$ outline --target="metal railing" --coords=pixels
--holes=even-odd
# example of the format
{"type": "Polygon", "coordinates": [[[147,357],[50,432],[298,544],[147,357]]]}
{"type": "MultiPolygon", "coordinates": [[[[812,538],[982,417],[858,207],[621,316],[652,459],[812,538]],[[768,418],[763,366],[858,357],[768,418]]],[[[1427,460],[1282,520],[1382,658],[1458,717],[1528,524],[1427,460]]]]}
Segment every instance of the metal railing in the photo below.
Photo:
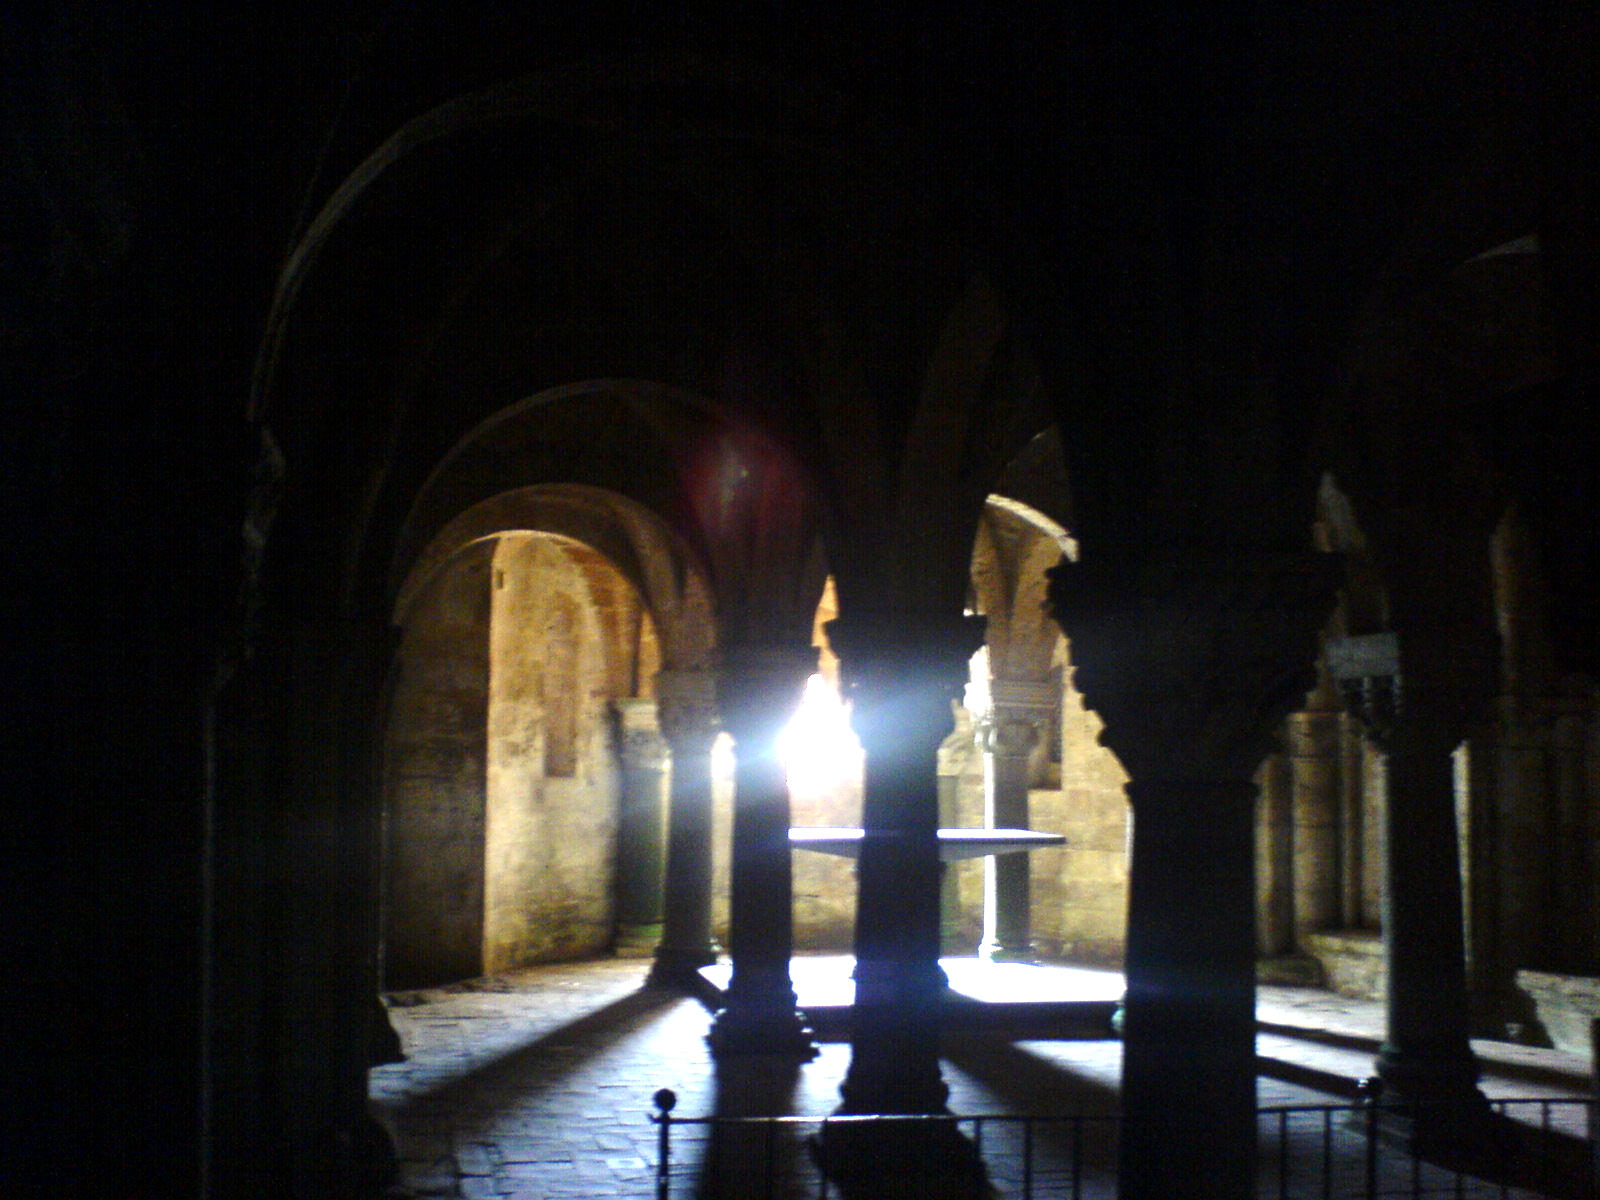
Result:
{"type": "MultiPolygon", "coordinates": [[[[1600,1162],[1595,1139],[1595,1102],[1591,1099],[1494,1100],[1469,1129],[1460,1114],[1418,1113],[1376,1103],[1269,1107],[1258,1111],[1258,1196],[1266,1200],[1363,1200],[1434,1197],[1461,1200],[1520,1200],[1595,1197],[1600,1162]]],[[[939,1155],[905,1157],[906,1145],[962,1136],[974,1159],[981,1159],[989,1195],[1010,1200],[1110,1200],[1116,1195],[1117,1142],[1122,1120],[1118,1114],[1046,1115],[882,1115],[815,1117],[674,1116],[675,1095],[666,1088],[656,1094],[657,1159],[654,1172],[655,1200],[828,1200],[842,1193],[820,1166],[820,1146],[844,1133],[862,1145],[869,1130],[917,1170],[936,1171],[939,1155]]]]}

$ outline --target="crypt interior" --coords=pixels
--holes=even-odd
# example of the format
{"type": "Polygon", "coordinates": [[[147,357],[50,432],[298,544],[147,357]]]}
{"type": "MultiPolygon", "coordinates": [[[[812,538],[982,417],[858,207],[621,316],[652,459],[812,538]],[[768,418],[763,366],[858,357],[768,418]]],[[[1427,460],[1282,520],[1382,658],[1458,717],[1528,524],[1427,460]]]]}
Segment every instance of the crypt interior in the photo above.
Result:
{"type": "MultiPolygon", "coordinates": [[[[649,962],[649,987],[703,995],[705,966],[731,968],[701,1031],[720,1060],[810,1054],[789,971],[796,953],[853,955],[855,991],[841,1113],[941,1113],[941,955],[1121,970],[1120,1196],[1254,1195],[1257,980],[1382,1000],[1387,1026],[1373,1075],[1412,1119],[1478,1109],[1474,1037],[1592,1053],[1600,1000],[1600,665],[1593,14],[1474,2],[1429,14],[1141,6],[1034,21],[999,10],[576,7],[565,13],[353,3],[317,15],[61,4],[8,20],[4,343],[17,402],[6,426],[28,584],[11,725],[30,769],[9,854],[27,986],[20,1017],[55,1050],[21,1064],[6,1195],[339,1199],[377,1194],[367,1076],[389,1031],[379,998],[556,961],[616,956],[649,962]],[[1026,852],[941,862],[940,829],[1061,835],[1026,852]],[[790,830],[853,830],[852,858],[792,847],[790,830]]],[[[841,1140],[818,1151],[852,1196],[885,1195],[900,1147],[841,1140]]]]}

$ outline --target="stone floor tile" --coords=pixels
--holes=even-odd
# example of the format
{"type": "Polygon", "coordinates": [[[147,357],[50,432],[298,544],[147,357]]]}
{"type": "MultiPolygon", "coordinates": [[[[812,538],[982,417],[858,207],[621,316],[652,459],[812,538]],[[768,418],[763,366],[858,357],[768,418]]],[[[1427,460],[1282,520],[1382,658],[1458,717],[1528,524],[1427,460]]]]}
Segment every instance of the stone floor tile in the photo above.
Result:
{"type": "MultiPolygon", "coordinates": [[[[390,1116],[414,1177],[458,1189],[464,1200],[486,1200],[496,1193],[528,1197],[651,1197],[658,1129],[649,1122],[654,1090],[666,1085],[678,1093],[680,1118],[709,1113],[718,1099],[716,1072],[703,1041],[708,1015],[693,1001],[637,992],[645,963],[592,963],[540,968],[466,986],[420,993],[420,1002],[390,1010],[410,1060],[373,1071],[373,1095],[390,1116]]],[[[1121,1049],[1117,1042],[1004,1042],[950,1040],[945,1071],[954,1110],[966,1112],[1115,1109],[1121,1049]]],[[[1349,1081],[1371,1072],[1371,1054],[1360,1042],[1381,1035],[1382,1006],[1353,1002],[1311,989],[1261,989],[1262,1055],[1349,1081]],[[1299,1034],[1331,1029],[1347,1044],[1330,1045],[1299,1034]]],[[[849,1046],[830,1042],[789,1081],[786,1108],[818,1119],[834,1110],[849,1057],[849,1046]]],[[[1491,1078],[1496,1061],[1553,1070],[1550,1052],[1476,1045],[1484,1059],[1488,1094],[1541,1095],[1516,1077],[1491,1078]]],[[[706,1140],[703,1128],[674,1130],[674,1174],[688,1196],[706,1140]]],[[[1332,1098],[1280,1079],[1263,1077],[1259,1094],[1267,1104],[1332,1098]]],[[[998,1181],[1018,1176],[1015,1160],[1004,1160],[1004,1139],[991,1131],[985,1142],[998,1181]]],[[[1567,1088],[1551,1084],[1552,1094],[1584,1094],[1583,1062],[1567,1088]]],[[[1095,1185],[1108,1195],[1112,1159],[1106,1158],[1095,1185]]],[[[1061,1170],[1044,1164],[1035,1179],[1061,1170]]]]}

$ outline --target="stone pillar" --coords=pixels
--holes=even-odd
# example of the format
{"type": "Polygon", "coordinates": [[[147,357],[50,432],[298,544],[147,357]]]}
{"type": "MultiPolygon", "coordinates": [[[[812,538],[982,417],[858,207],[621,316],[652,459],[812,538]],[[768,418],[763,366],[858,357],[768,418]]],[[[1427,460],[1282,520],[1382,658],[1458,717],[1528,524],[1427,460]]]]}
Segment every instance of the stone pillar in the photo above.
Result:
{"type": "MultiPolygon", "coordinates": [[[[1055,709],[1049,683],[1023,680],[990,679],[990,707],[977,724],[977,743],[984,753],[985,825],[991,828],[1028,828],[1031,755],[1045,733],[1043,726],[1055,709]]],[[[1023,853],[985,857],[984,930],[979,955],[992,961],[1031,962],[1036,960],[1031,931],[1031,858],[1023,853]]]]}
{"type": "Polygon", "coordinates": [[[660,944],[663,930],[663,885],[665,861],[664,778],[668,762],[668,748],[659,730],[656,702],[650,699],[631,698],[614,701],[618,719],[621,790],[618,832],[616,954],[636,958],[650,953],[660,944]]]}
{"type": "Polygon", "coordinates": [[[1211,560],[1145,564],[1137,571],[1065,562],[1051,571],[1050,603],[1072,646],[1077,687],[1106,723],[1101,740],[1117,753],[1130,777],[1127,791],[1133,811],[1124,1019],[1119,1194],[1125,1200],[1163,1200],[1194,1193],[1198,1179],[1214,1200],[1244,1200],[1255,1195],[1256,1084],[1255,1080],[1254,775],[1288,713],[1299,706],[1313,682],[1316,639],[1334,599],[1335,571],[1327,555],[1245,553],[1211,560]]]}
{"type": "Polygon", "coordinates": [[[807,680],[817,669],[817,649],[808,644],[726,646],[717,679],[724,726],[734,739],[735,771],[729,933],[732,974],[723,1007],[715,1017],[710,1040],[716,1054],[757,1054],[811,1057],[815,1052],[809,1031],[799,1013],[790,976],[793,935],[789,791],[784,769],[777,756],[776,740],[799,706],[807,680]]]}
{"type": "Polygon", "coordinates": [[[1294,950],[1294,879],[1295,834],[1292,810],[1293,793],[1288,762],[1282,753],[1272,752],[1263,761],[1256,774],[1257,799],[1255,817],[1257,853],[1256,903],[1258,952],[1266,959],[1273,960],[1275,969],[1281,973],[1283,958],[1294,950]]]}
{"type": "Polygon", "coordinates": [[[705,671],[674,669],[660,671],[656,677],[658,724],[671,753],[667,843],[663,895],[663,930],[649,981],[655,986],[694,987],[699,969],[717,961],[717,947],[711,936],[712,790],[711,747],[720,729],[713,678],[705,671]]]}
{"type": "Polygon", "coordinates": [[[1377,1060],[1377,1072],[1384,1085],[1383,1099],[1404,1109],[1406,1133],[1424,1133],[1416,1119],[1441,1110],[1488,1109],[1476,1085],[1479,1070],[1469,1044],[1470,1011],[1465,968],[1461,863],[1457,831],[1454,750],[1461,740],[1463,699],[1427,675],[1444,669],[1452,654],[1466,654],[1466,648],[1437,640],[1429,652],[1417,653],[1415,640],[1408,641],[1406,661],[1415,660],[1420,669],[1411,676],[1402,671],[1401,642],[1393,633],[1341,639],[1329,645],[1329,664],[1350,705],[1384,755],[1388,794],[1385,810],[1384,934],[1387,1032],[1377,1060]]]}
{"type": "Polygon", "coordinates": [[[1365,869],[1364,838],[1364,777],[1363,764],[1366,757],[1366,742],[1354,717],[1347,713],[1340,713],[1338,731],[1340,753],[1339,830],[1341,861],[1340,906],[1340,926],[1348,930],[1368,926],[1368,916],[1363,898],[1365,869]]]}
{"type": "MultiPolygon", "coordinates": [[[[975,746],[974,730],[966,709],[957,709],[956,726],[942,743],[937,755],[938,819],[940,828],[960,826],[960,786],[975,746]]],[[[963,946],[965,936],[960,888],[960,876],[955,864],[945,864],[941,876],[941,945],[944,953],[961,953],[971,946],[970,941],[963,946]]]]}
{"type": "Polygon", "coordinates": [[[1288,719],[1288,749],[1292,791],[1293,857],[1293,925],[1296,941],[1306,933],[1338,927],[1342,921],[1340,817],[1341,781],[1339,713],[1320,708],[1294,713],[1288,719]]]}
{"type": "Polygon", "coordinates": [[[1205,1179],[1207,1196],[1240,1200],[1254,1195],[1255,1089],[1255,961],[1253,865],[1255,784],[1247,776],[1231,779],[1134,779],[1126,788],[1133,811],[1123,1029],[1122,1095],[1125,1124],[1119,1172],[1120,1195],[1128,1200],[1154,1200],[1189,1194],[1193,1179],[1205,1179]]]}
{"type": "Polygon", "coordinates": [[[865,750],[862,847],[859,859],[854,1021],[851,1064],[841,1088],[843,1113],[929,1113],[943,1111],[947,1090],[939,1071],[937,1012],[946,981],[939,964],[940,942],[937,751],[952,727],[952,702],[960,697],[968,676],[968,661],[982,643],[982,619],[913,613],[859,613],[840,617],[826,626],[830,643],[840,659],[845,694],[852,707],[852,723],[865,750]]]}
{"type": "MultiPolygon", "coordinates": [[[[952,727],[952,702],[960,698],[968,677],[968,661],[983,642],[983,618],[926,613],[851,613],[826,624],[828,639],[841,661],[841,676],[855,729],[865,750],[862,845],[859,858],[855,985],[850,1067],[841,1086],[841,1113],[927,1114],[944,1112],[948,1092],[939,1067],[939,1009],[947,982],[940,965],[940,864],[937,754],[952,727]]],[[[824,1170],[847,1200],[924,1200],[988,1195],[985,1172],[972,1143],[950,1126],[827,1125],[816,1149],[824,1170]]]]}
{"type": "Polygon", "coordinates": [[[1470,1012],[1466,982],[1459,845],[1457,838],[1453,751],[1459,740],[1450,724],[1407,703],[1412,711],[1398,721],[1386,744],[1390,804],[1386,812],[1385,931],[1387,1033],[1376,1064],[1387,1098],[1411,1106],[1484,1102],[1476,1087],[1478,1068],[1469,1044],[1470,1012]]]}
{"type": "Polygon", "coordinates": [[[1551,760],[1548,731],[1533,697],[1506,695],[1497,700],[1499,726],[1495,749],[1495,806],[1497,854],[1497,874],[1502,883],[1499,898],[1499,944],[1507,964],[1523,965],[1540,959],[1550,914],[1546,888],[1549,878],[1548,861],[1555,832],[1544,809],[1553,790],[1550,773],[1551,760]]]}

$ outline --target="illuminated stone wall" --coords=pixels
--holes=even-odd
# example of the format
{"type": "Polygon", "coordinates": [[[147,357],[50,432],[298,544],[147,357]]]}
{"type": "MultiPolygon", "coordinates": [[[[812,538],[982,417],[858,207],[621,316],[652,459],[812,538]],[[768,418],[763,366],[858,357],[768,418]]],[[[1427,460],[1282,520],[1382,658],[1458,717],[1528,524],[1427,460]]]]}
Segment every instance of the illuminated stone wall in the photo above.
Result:
{"type": "Polygon", "coordinates": [[[585,570],[563,542],[541,536],[500,538],[494,561],[485,850],[485,967],[490,972],[528,963],[600,953],[611,940],[618,776],[607,709],[611,654],[585,570]]]}

